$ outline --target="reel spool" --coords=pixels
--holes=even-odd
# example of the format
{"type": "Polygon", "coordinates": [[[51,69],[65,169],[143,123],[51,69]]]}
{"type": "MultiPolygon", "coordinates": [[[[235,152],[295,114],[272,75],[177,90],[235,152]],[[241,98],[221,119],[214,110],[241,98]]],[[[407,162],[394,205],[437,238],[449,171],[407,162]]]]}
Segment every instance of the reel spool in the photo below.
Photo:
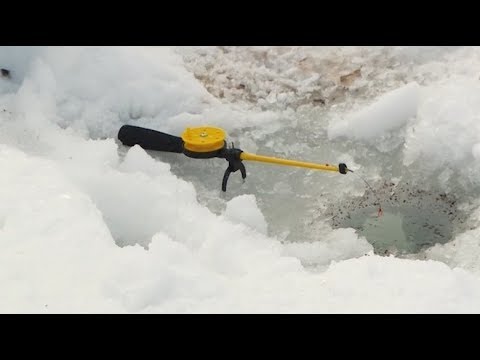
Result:
{"type": "Polygon", "coordinates": [[[226,147],[226,134],[223,129],[215,127],[203,126],[205,127],[186,128],[181,137],[183,142],[184,154],[193,158],[209,158],[218,157],[220,151],[226,147]]]}

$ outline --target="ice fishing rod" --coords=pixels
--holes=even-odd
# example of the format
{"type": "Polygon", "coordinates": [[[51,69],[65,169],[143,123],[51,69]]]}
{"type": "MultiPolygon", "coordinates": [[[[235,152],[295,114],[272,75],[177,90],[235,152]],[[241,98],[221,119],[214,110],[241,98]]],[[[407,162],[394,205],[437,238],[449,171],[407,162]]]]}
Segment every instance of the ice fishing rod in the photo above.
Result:
{"type": "Polygon", "coordinates": [[[228,166],[224,174],[222,182],[222,189],[225,193],[227,186],[227,182],[230,174],[240,170],[243,179],[246,179],[246,171],[243,160],[314,169],[326,171],[337,172],[344,174],[350,171],[344,163],[341,163],[337,166],[329,164],[320,164],[272,157],[254,154],[242,151],[241,149],[235,148],[233,142],[229,148],[225,139],[226,135],[223,129],[214,127],[207,126],[187,128],[179,137],[154,130],[130,125],[125,125],[120,128],[118,138],[124,145],[129,146],[139,145],[146,150],[151,150],[175,153],[182,153],[190,158],[203,159],[219,157],[228,160],[228,166]]]}

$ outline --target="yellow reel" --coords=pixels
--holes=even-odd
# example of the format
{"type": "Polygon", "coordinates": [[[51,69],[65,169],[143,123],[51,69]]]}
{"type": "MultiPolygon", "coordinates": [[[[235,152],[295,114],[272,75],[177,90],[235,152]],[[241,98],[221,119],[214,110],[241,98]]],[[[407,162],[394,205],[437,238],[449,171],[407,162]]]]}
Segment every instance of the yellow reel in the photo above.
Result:
{"type": "Polygon", "coordinates": [[[203,127],[188,128],[182,133],[181,137],[184,143],[184,147],[188,150],[194,152],[209,152],[216,151],[222,149],[225,145],[225,139],[226,135],[223,129],[214,127],[205,126],[203,127]]]}

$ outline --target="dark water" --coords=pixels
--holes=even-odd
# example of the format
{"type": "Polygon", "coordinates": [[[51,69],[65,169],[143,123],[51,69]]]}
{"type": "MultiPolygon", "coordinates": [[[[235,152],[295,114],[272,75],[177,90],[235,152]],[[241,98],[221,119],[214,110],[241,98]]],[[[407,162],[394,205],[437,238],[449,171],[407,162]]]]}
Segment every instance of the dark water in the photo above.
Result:
{"type": "Polygon", "coordinates": [[[443,244],[447,242],[452,238],[453,230],[453,226],[447,214],[431,210],[421,209],[406,206],[398,207],[387,206],[383,210],[383,215],[379,218],[377,212],[378,208],[374,207],[363,208],[355,212],[351,212],[347,218],[341,223],[342,227],[351,227],[357,230],[360,235],[365,236],[368,241],[373,245],[376,252],[380,254],[399,254],[416,253],[437,243],[443,244]]]}
{"type": "Polygon", "coordinates": [[[363,196],[346,199],[341,202],[331,203],[325,214],[334,228],[354,228],[372,244],[376,253],[382,255],[394,254],[395,255],[414,254],[436,244],[443,244],[453,239],[456,233],[465,227],[464,222],[467,215],[458,208],[459,198],[452,194],[448,195],[440,191],[419,189],[411,184],[396,184],[392,182],[385,182],[367,190],[363,196]],[[378,216],[379,204],[383,210],[383,216],[378,216]]]}

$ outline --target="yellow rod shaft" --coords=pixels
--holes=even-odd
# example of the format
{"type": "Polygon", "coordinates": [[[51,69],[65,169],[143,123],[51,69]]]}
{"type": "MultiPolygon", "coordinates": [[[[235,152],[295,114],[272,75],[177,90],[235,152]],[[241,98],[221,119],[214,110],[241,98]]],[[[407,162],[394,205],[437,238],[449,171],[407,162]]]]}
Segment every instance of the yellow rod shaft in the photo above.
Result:
{"type": "Polygon", "coordinates": [[[246,160],[262,162],[275,164],[289,166],[301,167],[315,169],[319,170],[339,172],[338,166],[327,164],[320,164],[291,160],[259,155],[243,152],[239,155],[242,160],[246,160]]]}

